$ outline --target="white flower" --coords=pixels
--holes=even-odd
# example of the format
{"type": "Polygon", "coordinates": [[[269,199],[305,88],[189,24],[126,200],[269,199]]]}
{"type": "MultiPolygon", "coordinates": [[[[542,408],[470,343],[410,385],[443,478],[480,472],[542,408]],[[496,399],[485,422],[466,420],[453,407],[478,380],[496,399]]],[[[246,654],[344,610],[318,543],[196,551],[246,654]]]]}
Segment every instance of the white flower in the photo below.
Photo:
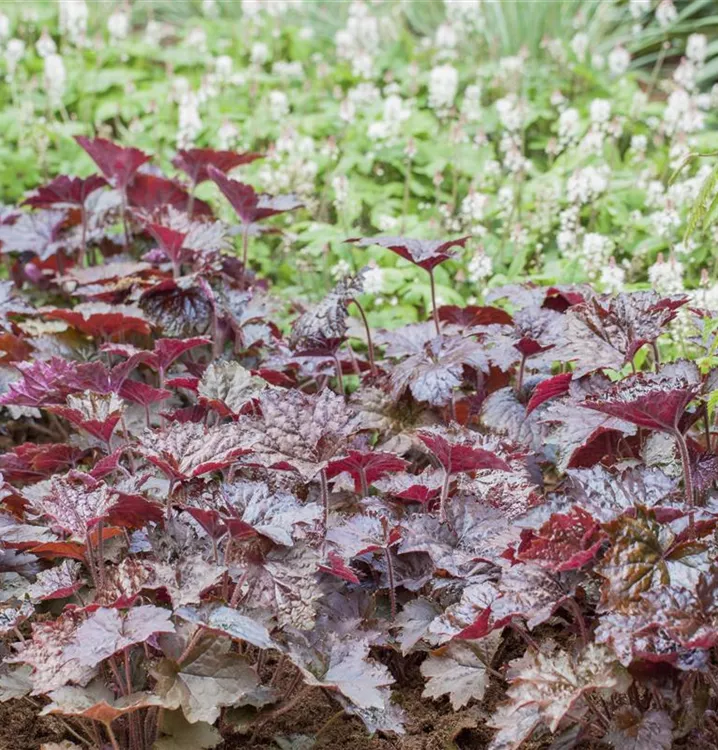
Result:
{"type": "Polygon", "coordinates": [[[567,195],[570,202],[584,205],[589,203],[594,200],[606,191],[608,187],[610,173],[609,168],[605,165],[597,166],[589,165],[573,172],[567,182],[567,195]]]}
{"type": "Polygon", "coordinates": [[[7,15],[0,13],[0,42],[8,38],[9,38],[11,30],[10,21],[7,15]]]}
{"type": "Polygon", "coordinates": [[[251,19],[256,19],[259,15],[262,9],[261,0],[242,0],[241,5],[243,15],[251,19]]]}
{"type": "Polygon", "coordinates": [[[674,245],[674,251],[677,255],[686,256],[690,255],[698,246],[696,241],[690,238],[685,242],[679,242],[674,245]]]}
{"type": "Polygon", "coordinates": [[[682,89],[677,89],[670,94],[664,113],[664,121],[666,132],[671,135],[678,133],[692,133],[703,129],[705,118],[688,92],[682,89]]]}
{"type": "Polygon", "coordinates": [[[232,77],[233,59],[228,55],[223,55],[216,58],[214,62],[215,71],[219,79],[224,81],[228,81],[232,77]]]}
{"type": "Polygon", "coordinates": [[[611,103],[609,100],[601,99],[594,99],[590,105],[590,116],[592,123],[599,125],[607,123],[611,116],[611,103]]]}
{"type": "Polygon", "coordinates": [[[377,295],[383,291],[384,283],[384,271],[378,267],[370,265],[365,272],[363,277],[364,289],[364,293],[377,295]]]}
{"type": "Polygon", "coordinates": [[[207,36],[205,31],[200,27],[195,27],[190,30],[185,39],[185,43],[190,49],[194,49],[198,52],[206,52],[207,44],[207,36]]]}
{"type": "Polygon", "coordinates": [[[558,122],[558,136],[562,146],[569,144],[576,140],[580,132],[581,126],[579,112],[573,108],[567,108],[560,114],[558,122]]]}
{"type": "Polygon", "coordinates": [[[220,127],[217,132],[218,146],[219,150],[231,150],[235,145],[239,135],[239,131],[235,125],[229,121],[225,121],[220,127]]]}
{"type": "Polygon", "coordinates": [[[332,185],[335,195],[335,205],[338,211],[345,207],[349,196],[349,181],[345,175],[335,175],[332,179],[332,185]]]}
{"type": "Polygon", "coordinates": [[[659,25],[664,28],[672,24],[676,20],[678,13],[672,0],[661,0],[656,9],[655,14],[656,19],[659,25]]]}
{"type": "Polygon", "coordinates": [[[400,223],[399,219],[388,214],[382,214],[377,217],[377,227],[383,232],[391,232],[395,230],[399,227],[400,223]]]}
{"type": "Polygon", "coordinates": [[[177,147],[183,149],[190,148],[202,129],[202,123],[199,112],[197,96],[192,92],[188,92],[182,96],[179,107],[179,118],[177,138],[177,147]]]}
{"type": "Polygon", "coordinates": [[[571,48],[578,60],[582,62],[585,60],[586,53],[588,49],[589,41],[587,34],[580,32],[575,35],[571,41],[571,48]]]}
{"type": "Polygon", "coordinates": [[[269,92],[269,105],[272,118],[277,121],[280,121],[288,115],[290,110],[288,97],[285,93],[279,90],[273,90],[269,92]]]}
{"type": "Polygon", "coordinates": [[[374,58],[380,47],[379,23],[377,18],[371,14],[367,5],[363,2],[356,0],[349,5],[349,13],[346,26],[335,34],[335,43],[338,58],[350,62],[355,75],[366,78],[371,78],[373,74],[374,58]]]}
{"type": "Polygon", "coordinates": [[[666,262],[660,254],[655,263],[648,270],[648,278],[654,289],[661,294],[673,294],[683,291],[683,265],[672,257],[666,262]]]}
{"type": "Polygon", "coordinates": [[[60,105],[66,89],[66,72],[64,63],[61,56],[53,53],[46,56],[44,62],[44,81],[45,89],[51,104],[56,107],[60,105]]]}
{"type": "Polygon", "coordinates": [[[486,212],[490,199],[488,195],[472,191],[462,200],[460,211],[462,215],[471,221],[476,222],[480,222],[485,218],[486,212]]]}
{"type": "Polygon", "coordinates": [[[631,16],[635,19],[639,19],[651,10],[651,0],[630,0],[629,7],[631,16]]]}
{"type": "Polygon", "coordinates": [[[269,60],[270,54],[269,46],[262,42],[255,42],[252,46],[250,55],[251,63],[256,66],[262,66],[269,60]]]}
{"type": "Polygon", "coordinates": [[[336,280],[338,280],[349,275],[352,271],[352,267],[349,262],[343,259],[339,259],[335,265],[331,267],[330,272],[331,276],[336,280]]]}
{"type": "Polygon", "coordinates": [[[216,0],[203,0],[202,5],[202,14],[209,18],[215,18],[218,14],[218,8],[216,0]]]}
{"type": "Polygon", "coordinates": [[[631,60],[631,56],[629,51],[625,47],[618,45],[608,54],[608,66],[611,73],[617,77],[622,76],[629,68],[631,60]]]}
{"type": "Polygon", "coordinates": [[[687,58],[699,66],[704,63],[707,55],[707,45],[708,43],[706,35],[695,33],[688,37],[686,45],[686,54],[687,58]]]}
{"type": "Polygon", "coordinates": [[[477,29],[483,25],[484,19],[482,5],[482,0],[444,0],[444,4],[447,18],[456,24],[457,28],[470,28],[477,29]]]}
{"type": "Polygon", "coordinates": [[[458,41],[456,31],[453,25],[449,23],[442,23],[437,29],[435,37],[435,45],[440,50],[453,51],[456,46],[458,41]]]}
{"type": "Polygon", "coordinates": [[[25,43],[20,39],[14,38],[9,40],[5,52],[5,58],[8,71],[8,75],[12,78],[19,62],[23,57],[25,53],[25,43]]]}
{"type": "Polygon", "coordinates": [[[683,58],[674,72],[673,77],[674,81],[681,87],[691,92],[696,86],[696,79],[697,71],[696,66],[692,61],[687,58],[683,58]]]}
{"type": "Polygon", "coordinates": [[[338,115],[343,122],[349,123],[354,121],[356,113],[356,107],[350,98],[346,98],[340,103],[338,115]]]}
{"type": "Polygon", "coordinates": [[[55,42],[45,29],[43,31],[35,46],[37,53],[41,58],[45,58],[49,55],[56,53],[57,49],[55,42]]]}
{"type": "Polygon", "coordinates": [[[605,290],[610,293],[619,293],[623,288],[625,283],[626,271],[615,263],[615,259],[611,258],[608,264],[603,267],[599,280],[600,283],[605,290]]]}
{"type": "Polygon", "coordinates": [[[130,27],[130,20],[128,14],[121,10],[118,10],[111,14],[107,21],[107,27],[112,43],[126,39],[129,33],[130,27]]]}
{"type": "Polygon", "coordinates": [[[643,154],[647,150],[648,144],[648,139],[646,135],[640,134],[636,134],[631,137],[630,147],[632,151],[636,152],[638,154],[643,154]]]}
{"type": "Polygon", "coordinates": [[[466,87],[463,100],[461,107],[461,114],[470,122],[478,122],[481,118],[481,102],[482,90],[480,85],[472,84],[466,87]]]}
{"type": "Polygon", "coordinates": [[[444,64],[433,68],[430,74],[429,83],[429,106],[440,114],[444,113],[452,107],[458,90],[459,77],[456,68],[449,64],[444,64]]]}
{"type": "Polygon", "coordinates": [[[473,283],[479,283],[483,280],[491,276],[493,269],[492,259],[485,253],[483,249],[479,249],[473,256],[469,262],[467,268],[467,273],[469,280],[473,283]]]}
{"type": "Polygon", "coordinates": [[[503,127],[510,132],[515,132],[520,130],[523,124],[525,107],[523,101],[519,100],[515,94],[511,94],[501,99],[497,100],[495,104],[498,117],[503,127]]]}
{"type": "Polygon", "coordinates": [[[84,46],[86,39],[88,19],[89,13],[87,3],[83,0],[59,0],[59,25],[60,33],[67,38],[70,43],[76,46],[84,46]]]}

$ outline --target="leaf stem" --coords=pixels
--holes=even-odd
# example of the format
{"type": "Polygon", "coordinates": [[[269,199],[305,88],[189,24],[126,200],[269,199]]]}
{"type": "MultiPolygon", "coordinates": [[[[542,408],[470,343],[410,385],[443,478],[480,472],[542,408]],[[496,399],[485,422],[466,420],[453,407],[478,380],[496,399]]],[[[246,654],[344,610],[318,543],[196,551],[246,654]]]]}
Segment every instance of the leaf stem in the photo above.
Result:
{"type": "Polygon", "coordinates": [[[360,466],[359,470],[360,486],[362,497],[364,498],[369,496],[369,484],[367,478],[366,471],[364,467],[360,466]]]}
{"type": "Polygon", "coordinates": [[[357,299],[352,299],[360,314],[367,334],[367,343],[370,366],[370,371],[372,376],[376,375],[377,371],[375,363],[375,358],[370,326],[363,307],[357,299]]]}
{"type": "Polygon", "coordinates": [[[112,745],[113,750],[121,750],[120,746],[112,728],[108,722],[105,726],[108,736],[112,745]]]}
{"type": "Polygon", "coordinates": [[[397,613],[397,608],[394,571],[390,548],[387,546],[385,549],[385,555],[387,567],[387,573],[389,592],[391,611],[391,620],[394,621],[397,613]]]}
{"type": "Polygon", "coordinates": [[[242,254],[243,272],[246,277],[247,271],[248,257],[249,235],[249,225],[243,222],[242,235],[242,254]]]}
{"type": "Polygon", "coordinates": [[[434,268],[428,270],[430,281],[431,296],[433,317],[437,336],[441,335],[439,319],[436,298],[436,293],[434,273],[434,268]]]}
{"type": "Polygon", "coordinates": [[[444,480],[442,486],[440,498],[440,522],[448,524],[448,517],[446,505],[447,505],[450,482],[451,477],[450,470],[446,467],[444,467],[444,480]]]}
{"type": "Polygon", "coordinates": [[[323,522],[324,534],[326,535],[328,524],[329,502],[329,498],[328,483],[325,469],[322,469],[320,473],[320,482],[323,511],[323,522]]]}
{"type": "Polygon", "coordinates": [[[685,438],[677,427],[674,431],[674,435],[680,455],[684,478],[684,488],[687,505],[692,508],[694,505],[694,490],[690,462],[690,458],[687,445],[685,438]]]}

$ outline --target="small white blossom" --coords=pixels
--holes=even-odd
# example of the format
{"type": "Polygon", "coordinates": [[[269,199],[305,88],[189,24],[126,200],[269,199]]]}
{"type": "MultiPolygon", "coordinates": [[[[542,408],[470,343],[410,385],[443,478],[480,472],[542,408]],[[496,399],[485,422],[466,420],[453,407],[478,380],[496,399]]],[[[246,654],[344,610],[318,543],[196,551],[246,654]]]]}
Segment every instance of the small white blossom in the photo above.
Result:
{"type": "Polygon", "coordinates": [[[214,62],[215,73],[220,80],[227,81],[232,77],[233,61],[229,55],[223,55],[216,58],[214,62]]]}
{"type": "Polygon", "coordinates": [[[571,41],[571,48],[578,60],[583,62],[585,59],[589,44],[589,38],[584,32],[580,32],[575,35],[571,41]]]}
{"type": "Polygon", "coordinates": [[[11,31],[10,21],[7,15],[0,13],[0,43],[9,38],[11,31]]]}
{"type": "Polygon", "coordinates": [[[383,291],[384,285],[384,272],[380,267],[370,265],[363,275],[364,292],[368,294],[379,294],[383,291]]]}
{"type": "Polygon", "coordinates": [[[11,79],[14,75],[18,64],[25,54],[25,43],[20,39],[14,38],[9,40],[5,52],[5,59],[8,71],[8,75],[11,79]]]}
{"type": "Polygon", "coordinates": [[[130,28],[130,19],[127,13],[122,10],[117,10],[110,15],[107,21],[107,28],[112,42],[118,42],[127,38],[130,28]]]}
{"type": "Polygon", "coordinates": [[[600,283],[605,290],[610,293],[619,293],[624,288],[626,276],[626,271],[615,263],[614,257],[611,257],[609,263],[603,267],[599,280],[600,283]]]}
{"type": "Polygon", "coordinates": [[[286,117],[289,113],[290,109],[289,101],[287,95],[283,92],[279,90],[273,90],[269,92],[269,105],[272,118],[276,121],[280,121],[286,117]]]}
{"type": "Polygon", "coordinates": [[[478,122],[481,118],[481,102],[482,90],[480,85],[472,84],[466,87],[461,107],[461,114],[470,122],[478,122]]]}
{"type": "Polygon", "coordinates": [[[188,92],[182,96],[179,107],[179,117],[177,137],[177,147],[183,149],[191,148],[202,129],[202,121],[199,112],[197,96],[192,92],[188,92]]]}
{"type": "Polygon", "coordinates": [[[678,13],[672,0],[660,0],[655,12],[655,16],[658,23],[663,29],[671,25],[676,20],[678,13]]]}
{"type": "Polygon", "coordinates": [[[262,42],[255,42],[252,46],[250,55],[251,63],[258,67],[263,65],[270,59],[270,51],[268,46],[262,42]]]}
{"type": "Polygon", "coordinates": [[[631,56],[629,51],[621,45],[618,45],[608,54],[608,66],[610,71],[614,76],[619,77],[623,75],[629,68],[631,60],[631,56]]]}
{"type": "Polygon", "coordinates": [[[601,125],[608,122],[611,116],[611,103],[609,100],[601,99],[594,99],[590,105],[590,116],[592,124],[601,125]]]}
{"type": "Polygon", "coordinates": [[[485,253],[483,249],[479,249],[472,257],[467,266],[467,274],[470,281],[476,284],[491,276],[493,271],[493,263],[491,258],[485,253]]]}
{"type": "Polygon", "coordinates": [[[84,46],[86,42],[86,38],[89,13],[87,3],[83,0],[59,0],[59,26],[60,32],[69,42],[75,46],[84,46]]]}
{"type": "Polygon", "coordinates": [[[221,150],[231,150],[236,144],[239,134],[237,127],[232,122],[226,121],[218,128],[217,135],[218,148],[221,150]]]}
{"type": "Polygon", "coordinates": [[[57,52],[57,48],[55,42],[45,29],[43,31],[35,46],[37,52],[40,57],[44,58],[57,52]]]}
{"type": "Polygon", "coordinates": [[[433,68],[430,74],[429,85],[429,106],[440,114],[446,113],[453,105],[458,89],[459,80],[456,68],[449,64],[444,64],[433,68]]]}
{"type": "Polygon", "coordinates": [[[701,65],[706,61],[708,41],[706,35],[695,33],[688,37],[686,45],[686,57],[694,63],[698,65],[701,65]]]}
{"type": "Polygon", "coordinates": [[[558,122],[558,136],[561,146],[564,147],[576,141],[580,133],[581,127],[579,112],[573,108],[567,108],[560,114],[558,122]]]}
{"type": "Polygon", "coordinates": [[[66,71],[63,59],[59,54],[49,54],[45,57],[44,64],[44,84],[47,95],[50,102],[53,107],[59,106],[65,93],[66,85],[66,71]]]}
{"type": "Polygon", "coordinates": [[[640,18],[650,11],[651,7],[651,0],[630,0],[629,3],[630,14],[636,20],[640,18]]]}
{"type": "Polygon", "coordinates": [[[665,261],[660,253],[655,264],[648,269],[648,278],[654,289],[661,294],[673,294],[683,292],[683,265],[674,258],[665,261]]]}
{"type": "Polygon", "coordinates": [[[330,270],[331,275],[336,281],[347,276],[352,272],[352,268],[348,261],[343,259],[339,259],[330,270]]]}

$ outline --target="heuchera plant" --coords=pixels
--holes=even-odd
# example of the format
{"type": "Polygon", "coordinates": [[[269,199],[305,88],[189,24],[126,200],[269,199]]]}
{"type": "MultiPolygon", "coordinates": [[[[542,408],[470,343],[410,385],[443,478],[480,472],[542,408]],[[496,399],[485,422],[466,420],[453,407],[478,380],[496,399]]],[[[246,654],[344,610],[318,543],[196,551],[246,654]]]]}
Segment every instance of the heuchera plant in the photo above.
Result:
{"type": "MultiPolygon", "coordinates": [[[[489,747],[506,750],[553,732],[557,747],[586,747],[595,742],[641,750],[668,750],[676,741],[710,747],[718,704],[718,567],[715,560],[717,454],[713,416],[716,384],[710,314],[686,307],[686,299],[641,292],[610,297],[584,289],[506,288],[491,295],[509,306],[437,307],[435,299],[429,320],[392,331],[370,331],[361,307],[362,273],[342,281],[320,303],[287,321],[247,269],[246,243],[251,223],[299,206],[293,198],[269,198],[224,173],[257,155],[199,150],[180,153],[174,162],[191,184],[145,172],[148,155],[100,140],[78,139],[103,173],[86,179],[60,177],[32,194],[0,227],[0,250],[11,280],[0,282],[0,395],[4,432],[13,447],[0,457],[1,701],[29,696],[65,723],[67,746],[137,750],[216,747],[226,735],[260,733],[314,691],[322,691],[374,733],[395,736],[404,732],[405,712],[394,699],[411,663],[420,665],[426,700],[447,700],[456,711],[483,698],[490,684],[503,696],[485,723],[496,732],[489,747]],[[233,230],[191,197],[197,182],[214,180],[243,221],[244,264],[225,251],[233,230]],[[664,362],[671,323],[681,313],[684,327],[697,318],[705,335],[683,341],[685,359],[664,362]],[[355,303],[365,327],[349,325],[349,304],[355,303]]],[[[438,242],[379,237],[358,242],[383,245],[431,274],[467,238],[438,242]]]]}

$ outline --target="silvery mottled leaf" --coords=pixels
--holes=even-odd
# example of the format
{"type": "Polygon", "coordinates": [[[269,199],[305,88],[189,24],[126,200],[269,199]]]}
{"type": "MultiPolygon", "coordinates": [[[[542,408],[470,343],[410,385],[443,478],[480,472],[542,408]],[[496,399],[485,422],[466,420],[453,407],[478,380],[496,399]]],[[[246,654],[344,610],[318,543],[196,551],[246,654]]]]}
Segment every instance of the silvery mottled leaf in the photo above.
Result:
{"type": "Polygon", "coordinates": [[[152,750],[210,750],[218,746],[222,741],[222,737],[218,730],[211,725],[204,722],[189,723],[185,717],[182,710],[168,711],[162,711],[160,726],[160,735],[152,747],[152,750]]]}
{"type": "Polygon", "coordinates": [[[75,640],[78,622],[71,614],[66,614],[56,619],[40,623],[32,623],[32,637],[17,645],[17,655],[6,662],[26,664],[32,668],[31,680],[33,685],[32,695],[44,694],[70,683],[86,685],[96,673],[96,668],[84,666],[77,658],[67,655],[67,649],[75,640]]]}
{"type": "Polygon", "coordinates": [[[568,399],[549,403],[540,420],[549,425],[546,436],[546,442],[556,446],[558,459],[555,466],[563,472],[570,468],[595,464],[608,452],[606,440],[614,436],[634,435],[636,431],[635,425],[623,419],[587,409],[568,399]]]}
{"type": "Polygon", "coordinates": [[[6,665],[0,665],[0,702],[4,702],[22,697],[28,694],[32,690],[31,669],[28,665],[24,665],[15,668],[11,668],[6,665]]]}
{"type": "Polygon", "coordinates": [[[391,685],[394,681],[386,667],[368,657],[369,642],[348,638],[341,640],[331,637],[322,644],[322,651],[290,645],[289,656],[302,673],[307,685],[340,690],[342,694],[358,707],[368,709],[383,709],[385,705],[385,697],[380,688],[391,685]]]}
{"type": "Polygon", "coordinates": [[[244,406],[263,391],[267,386],[267,382],[261,378],[253,376],[251,372],[235,361],[211,363],[205,371],[199,383],[198,390],[198,395],[219,412],[221,416],[235,416],[239,414],[244,406]]]}
{"type": "Polygon", "coordinates": [[[362,272],[354,276],[350,276],[340,281],[332,291],[318,304],[294,321],[289,339],[289,346],[296,351],[304,351],[322,347],[324,342],[336,340],[340,342],[344,339],[347,331],[347,306],[353,297],[361,294],[363,287],[362,272]]]}
{"type": "Polygon", "coordinates": [[[278,545],[292,546],[302,533],[321,521],[322,509],[315,503],[301,503],[296,496],[288,492],[274,491],[264,482],[253,482],[246,481],[223,485],[222,490],[227,502],[236,514],[236,518],[248,527],[249,532],[253,531],[270,539],[278,545]]]}
{"type": "Polygon", "coordinates": [[[657,710],[650,710],[644,713],[632,706],[625,706],[618,709],[613,715],[611,729],[603,740],[618,750],[670,750],[673,746],[673,722],[670,717],[665,711],[657,710]]]}
{"type": "Polygon", "coordinates": [[[610,522],[627,510],[639,505],[650,508],[661,504],[668,503],[677,489],[677,481],[657,468],[645,469],[638,467],[615,472],[603,466],[595,466],[588,469],[568,469],[566,493],[571,500],[577,503],[601,522],[610,522]]]}
{"type": "Polygon", "coordinates": [[[476,642],[460,641],[450,643],[446,648],[430,655],[421,665],[421,672],[427,681],[422,697],[436,699],[448,693],[454,711],[466,706],[471,699],[482,700],[489,680],[488,669],[501,640],[501,633],[495,632],[476,642]]]}
{"type": "Polygon", "coordinates": [[[326,389],[319,396],[306,394],[297,390],[278,390],[264,391],[259,400],[262,416],[254,422],[246,434],[246,439],[251,441],[253,453],[251,460],[264,466],[297,470],[306,481],[312,478],[326,465],[328,460],[344,452],[347,440],[354,430],[354,418],[341,397],[326,389]]]}
{"type": "Polygon", "coordinates": [[[230,607],[221,606],[198,609],[191,607],[182,607],[175,611],[175,615],[187,621],[226,635],[235,640],[245,641],[259,648],[277,648],[275,644],[264,625],[230,607]]]}
{"type": "Polygon", "coordinates": [[[624,514],[603,527],[607,532],[613,544],[596,570],[605,579],[602,594],[604,603],[613,608],[620,609],[653,587],[670,584],[690,588],[697,583],[702,572],[708,572],[711,562],[707,544],[699,539],[677,539],[677,532],[667,523],[658,523],[654,511],[638,506],[634,516],[624,514]]]}
{"type": "Polygon", "coordinates": [[[539,420],[539,416],[536,412],[527,413],[527,407],[516,398],[515,390],[510,387],[505,387],[491,393],[484,401],[481,408],[481,420],[482,424],[496,434],[504,436],[511,442],[524,448],[540,453],[544,441],[542,426],[539,420]]]}
{"type": "Polygon", "coordinates": [[[246,430],[235,423],[208,428],[201,424],[172,422],[169,427],[159,432],[145,431],[138,440],[138,450],[143,455],[170,479],[183,481],[225,468],[235,462],[241,456],[249,452],[246,430]]]}
{"type": "Polygon", "coordinates": [[[440,610],[431,600],[421,597],[408,602],[397,616],[394,623],[400,632],[397,638],[403,655],[408,654],[427,632],[430,625],[440,614],[440,610]]]}
{"type": "Polygon", "coordinates": [[[144,642],[155,633],[174,633],[174,626],[170,620],[171,611],[152,605],[143,605],[130,609],[125,616],[115,609],[101,608],[92,613],[88,619],[77,629],[74,639],[65,650],[65,658],[76,659],[82,666],[93,667],[111,656],[129,646],[144,642]]]}
{"type": "MultiPolygon", "coordinates": [[[[618,663],[613,653],[606,647],[591,643],[581,652],[575,656],[548,644],[544,643],[544,651],[528,650],[523,657],[511,663],[507,678],[511,684],[507,692],[510,707],[521,708],[533,705],[538,708],[542,722],[553,732],[557,729],[562,719],[586,692],[611,689],[620,692],[627,690],[632,681],[630,674],[618,663]]],[[[507,712],[504,707],[500,712],[500,716],[507,712]]]]}
{"type": "Polygon", "coordinates": [[[179,661],[192,636],[191,628],[183,628],[181,633],[160,636],[159,645],[165,655],[151,670],[152,675],[157,681],[155,691],[162,700],[165,708],[172,709],[181,708],[188,721],[192,723],[200,722],[215,723],[223,707],[235,705],[254,691],[258,685],[257,675],[247,660],[231,650],[231,639],[214,639],[208,647],[199,651],[195,657],[179,661]]]}
{"type": "Polygon", "coordinates": [[[488,363],[484,348],[474,340],[457,337],[437,336],[426,344],[421,352],[410,356],[394,367],[391,378],[393,398],[398,399],[408,387],[416,401],[427,402],[433,406],[442,406],[448,404],[455,390],[463,383],[464,368],[468,367],[480,371],[488,371],[488,363]]]}

